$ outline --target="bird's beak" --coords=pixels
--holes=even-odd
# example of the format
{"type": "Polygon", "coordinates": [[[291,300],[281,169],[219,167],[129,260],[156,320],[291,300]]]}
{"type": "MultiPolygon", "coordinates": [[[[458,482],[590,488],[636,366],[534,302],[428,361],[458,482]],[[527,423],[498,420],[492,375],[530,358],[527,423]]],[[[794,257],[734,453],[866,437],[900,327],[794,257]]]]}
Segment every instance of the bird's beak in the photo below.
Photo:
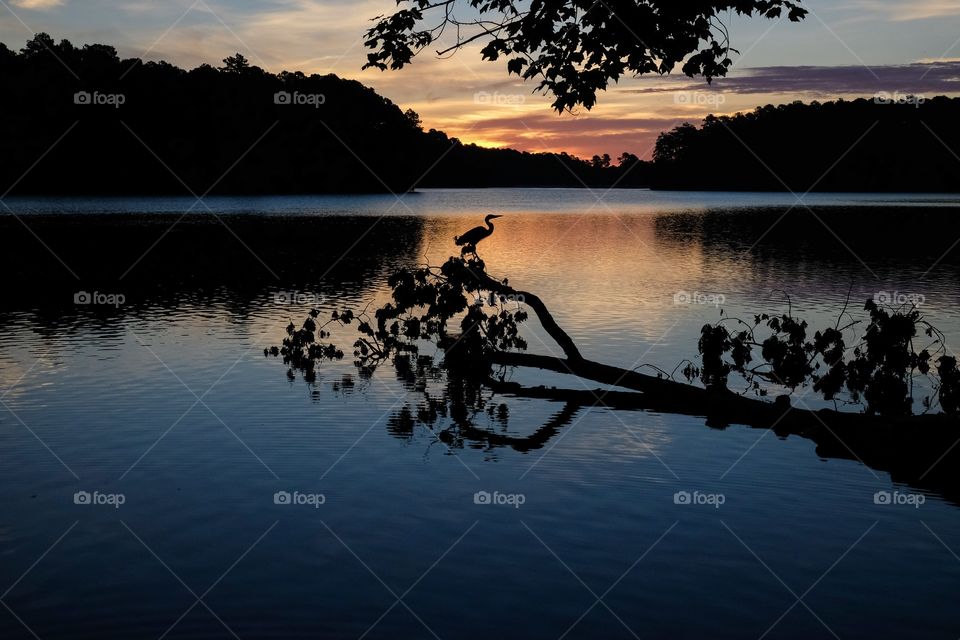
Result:
{"type": "Polygon", "coordinates": [[[491,215],[490,218],[493,219],[503,217],[503,215],[491,215]]]}

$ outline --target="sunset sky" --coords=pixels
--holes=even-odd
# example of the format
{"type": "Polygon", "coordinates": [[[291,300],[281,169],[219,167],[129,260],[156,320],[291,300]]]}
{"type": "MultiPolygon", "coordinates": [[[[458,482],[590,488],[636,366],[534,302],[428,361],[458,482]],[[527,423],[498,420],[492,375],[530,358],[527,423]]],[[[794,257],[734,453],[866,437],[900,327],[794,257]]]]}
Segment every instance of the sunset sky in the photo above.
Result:
{"type": "Polygon", "coordinates": [[[658,133],[685,121],[696,122],[708,113],[736,113],[765,103],[873,95],[880,91],[922,95],[960,95],[960,0],[806,0],[811,13],[804,22],[733,19],[729,23],[733,44],[740,52],[731,77],[709,85],[681,76],[627,79],[601,95],[593,111],[556,115],[547,96],[531,93],[534,87],[506,74],[505,62],[482,62],[477,45],[442,61],[426,51],[414,64],[401,72],[360,71],[366,57],[362,36],[372,17],[395,10],[391,0],[0,0],[0,41],[17,50],[37,31],[46,31],[56,39],[67,38],[77,45],[96,42],[116,45],[121,56],[160,60],[191,68],[203,62],[219,65],[223,57],[239,51],[267,71],[299,70],[357,79],[403,107],[419,111],[426,128],[438,128],[467,142],[535,151],[566,151],[583,156],[606,152],[615,157],[625,150],[647,158],[658,133]]]}

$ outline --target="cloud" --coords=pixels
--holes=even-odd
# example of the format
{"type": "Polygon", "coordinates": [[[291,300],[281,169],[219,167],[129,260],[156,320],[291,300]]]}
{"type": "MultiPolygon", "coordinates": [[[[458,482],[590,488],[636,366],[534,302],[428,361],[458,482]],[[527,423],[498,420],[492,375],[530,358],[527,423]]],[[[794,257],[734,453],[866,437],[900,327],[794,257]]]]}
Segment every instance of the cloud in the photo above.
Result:
{"type": "Polygon", "coordinates": [[[606,151],[614,155],[626,150],[648,158],[660,132],[681,124],[687,118],[649,116],[645,117],[612,117],[556,115],[540,111],[536,113],[521,113],[497,115],[476,119],[466,125],[458,124],[447,127],[447,132],[468,142],[475,142],[484,146],[507,147],[534,152],[566,152],[583,157],[606,151]]]}
{"type": "Polygon", "coordinates": [[[921,20],[960,15],[960,3],[955,0],[913,0],[905,2],[901,0],[860,0],[852,5],[857,8],[879,14],[891,21],[899,22],[921,20]]]}
{"type": "Polygon", "coordinates": [[[924,58],[917,61],[917,64],[926,64],[949,63],[960,62],[960,58],[952,57],[944,57],[942,58],[924,58]]]}
{"type": "MultiPolygon", "coordinates": [[[[900,42],[885,31],[870,34],[885,49],[875,57],[905,63],[867,68],[860,66],[770,66],[742,70],[711,85],[682,76],[626,78],[601,95],[597,108],[580,116],[558,115],[549,108],[553,97],[531,92],[536,85],[506,74],[505,62],[480,62],[479,43],[471,44],[452,58],[439,60],[428,50],[403,72],[360,71],[366,56],[363,38],[373,16],[393,9],[388,0],[86,0],[82,3],[59,0],[8,0],[14,7],[47,11],[28,20],[32,28],[81,42],[106,42],[116,46],[122,55],[166,60],[190,68],[204,62],[217,65],[221,59],[238,51],[272,72],[295,69],[356,79],[405,108],[415,108],[426,124],[469,142],[531,150],[565,150],[580,155],[628,150],[642,156],[660,132],[684,121],[697,123],[709,113],[732,113],[751,110],[758,104],[872,95],[881,91],[920,94],[960,94],[960,63],[957,59],[908,61],[939,53],[946,43],[934,50],[909,48],[909,56],[900,42]],[[675,100],[678,91],[698,92],[696,100],[675,100]]],[[[902,22],[960,14],[960,0],[845,0],[835,5],[839,13],[881,20],[892,33],[923,40],[931,24],[902,22]]],[[[777,54],[769,62],[781,63],[799,59],[793,52],[809,53],[810,44],[785,42],[775,44],[777,54]]],[[[23,38],[20,24],[0,23],[2,40],[12,42],[23,38]]],[[[826,55],[817,57],[816,62],[835,60],[826,55]]]]}
{"type": "Polygon", "coordinates": [[[656,86],[630,90],[634,93],[649,94],[683,91],[703,91],[742,94],[795,94],[818,97],[835,97],[853,95],[874,95],[880,91],[932,95],[960,93],[960,60],[937,61],[867,67],[859,65],[837,66],[778,66],[751,68],[731,77],[716,79],[711,86],[680,77],[672,83],[661,83],[656,86]]]}
{"type": "Polygon", "coordinates": [[[18,7],[29,10],[47,10],[61,6],[64,4],[65,0],[12,0],[13,4],[18,7]]]}

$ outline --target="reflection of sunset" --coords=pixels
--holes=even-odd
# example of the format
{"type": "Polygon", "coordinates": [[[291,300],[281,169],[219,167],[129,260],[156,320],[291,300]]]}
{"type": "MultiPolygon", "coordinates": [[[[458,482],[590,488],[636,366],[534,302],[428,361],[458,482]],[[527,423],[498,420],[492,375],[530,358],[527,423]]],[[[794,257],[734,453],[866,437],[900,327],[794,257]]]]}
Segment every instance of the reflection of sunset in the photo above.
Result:
{"type": "MultiPolygon", "coordinates": [[[[661,278],[668,272],[682,278],[702,274],[703,262],[700,248],[695,245],[674,248],[668,253],[656,250],[663,240],[656,238],[653,215],[626,216],[598,213],[553,216],[544,214],[506,216],[495,222],[496,231],[480,245],[480,253],[492,271],[537,277],[575,273],[577,286],[592,289],[594,284],[620,288],[634,280],[661,278]]],[[[431,253],[438,257],[452,244],[451,239],[469,223],[467,218],[437,220],[428,226],[425,240],[431,253]]]]}
{"type": "MultiPolygon", "coordinates": [[[[655,214],[620,215],[594,212],[562,215],[538,214],[508,214],[495,222],[495,233],[479,245],[479,252],[494,277],[506,277],[514,288],[531,291],[541,297],[564,327],[587,347],[618,342],[619,355],[629,363],[640,357],[684,317],[673,303],[676,290],[712,288],[709,282],[722,276],[723,280],[743,278],[748,265],[725,259],[706,261],[700,243],[669,244],[655,233],[655,214]]],[[[433,218],[425,229],[424,246],[419,250],[437,265],[455,249],[451,239],[480,221],[477,217],[433,218]]],[[[551,341],[538,331],[530,339],[531,350],[542,353],[554,348],[551,341]]],[[[533,320],[526,330],[532,330],[537,324],[533,320]]],[[[659,360],[656,355],[646,361],[659,360]]]]}
{"type": "Polygon", "coordinates": [[[960,191],[954,178],[960,158],[960,0],[489,1],[485,0],[0,0],[0,82],[5,88],[0,223],[4,287],[0,308],[0,523],[1,638],[214,637],[712,637],[957,637],[960,609],[948,606],[960,547],[960,191]]]}
{"type": "Polygon", "coordinates": [[[38,360],[17,362],[5,358],[0,367],[0,399],[7,403],[11,403],[23,392],[29,388],[32,374],[40,374],[51,365],[47,357],[42,357],[38,360]]]}

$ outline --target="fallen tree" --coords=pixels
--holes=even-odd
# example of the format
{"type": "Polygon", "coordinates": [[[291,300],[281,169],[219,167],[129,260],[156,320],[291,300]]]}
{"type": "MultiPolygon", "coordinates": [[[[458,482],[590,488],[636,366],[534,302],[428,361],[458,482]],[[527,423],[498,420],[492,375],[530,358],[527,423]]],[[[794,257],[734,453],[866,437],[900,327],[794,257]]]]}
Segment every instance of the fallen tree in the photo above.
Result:
{"type": "Polygon", "coordinates": [[[755,316],[752,323],[726,316],[703,327],[698,345],[701,363],[686,362],[683,383],[661,369],[654,375],[586,359],[538,296],[487,274],[485,263],[475,254],[450,258],[442,265],[400,270],[388,279],[392,300],[372,313],[337,310],[321,323],[315,308],[299,328],[291,321],[282,345],[266,352],[283,358],[292,379],[299,373],[311,384],[322,361],[343,359],[344,351],[329,341],[333,328],[356,325],[353,358],[361,377],[370,377],[380,365],[392,361],[397,377],[422,398],[414,408],[406,406],[391,419],[390,428],[398,436],[410,435],[418,423],[433,430],[442,418],[451,425],[435,432],[448,446],[508,446],[522,452],[541,447],[583,408],[636,409],[701,416],[711,428],[738,424],[811,438],[826,455],[856,459],[914,481],[928,478],[941,484],[944,475],[930,471],[949,460],[960,432],[960,382],[955,359],[947,354],[942,334],[925,320],[915,305],[889,310],[871,300],[864,305],[870,320],[855,320],[844,305],[835,325],[808,336],[807,324],[791,314],[755,316]],[[506,406],[492,404],[495,394],[562,401],[565,408],[530,435],[518,436],[477,425],[475,418],[483,412],[506,427],[506,406]],[[580,388],[525,386],[508,380],[508,373],[521,367],[575,376],[580,388]],[[530,309],[563,355],[530,354],[519,330],[530,309]],[[811,386],[816,393],[836,403],[835,408],[812,410],[791,399],[797,390],[811,386]],[[915,379],[927,381],[922,413],[913,414],[915,379]],[[443,353],[440,364],[421,352],[426,344],[443,353]],[[920,350],[913,347],[918,335],[929,337],[929,344],[920,350]],[[584,380],[605,386],[592,390],[584,380]],[[739,393],[730,387],[735,382],[744,385],[739,393]],[[859,410],[840,410],[839,406],[858,406],[859,410]]]}

